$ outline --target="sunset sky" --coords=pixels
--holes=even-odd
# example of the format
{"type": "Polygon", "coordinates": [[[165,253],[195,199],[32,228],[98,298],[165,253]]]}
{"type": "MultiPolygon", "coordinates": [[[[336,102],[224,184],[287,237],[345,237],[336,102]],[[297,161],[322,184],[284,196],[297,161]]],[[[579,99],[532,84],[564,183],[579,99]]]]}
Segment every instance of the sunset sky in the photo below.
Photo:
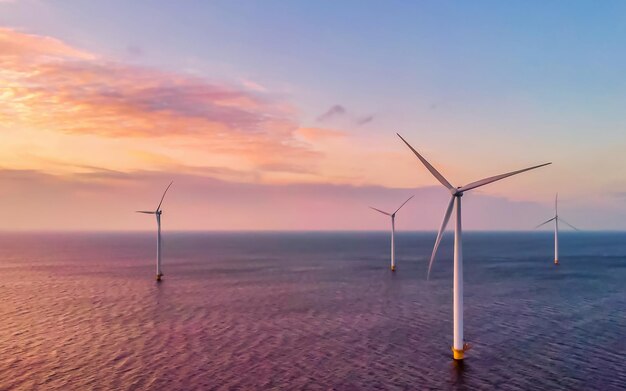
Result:
{"type": "Polygon", "coordinates": [[[164,206],[163,228],[175,230],[336,230],[387,229],[388,220],[366,208],[394,209],[412,194],[417,195],[398,218],[398,229],[436,230],[449,196],[394,134],[398,131],[457,187],[484,177],[550,161],[553,165],[484,187],[465,196],[464,225],[469,229],[530,229],[551,216],[555,192],[560,193],[562,216],[582,229],[626,229],[626,3],[581,1],[531,2],[467,1],[374,2],[362,1],[90,1],[0,0],[0,214],[1,230],[150,230],[155,222],[134,210],[155,208],[165,185],[175,180],[164,206]]]}

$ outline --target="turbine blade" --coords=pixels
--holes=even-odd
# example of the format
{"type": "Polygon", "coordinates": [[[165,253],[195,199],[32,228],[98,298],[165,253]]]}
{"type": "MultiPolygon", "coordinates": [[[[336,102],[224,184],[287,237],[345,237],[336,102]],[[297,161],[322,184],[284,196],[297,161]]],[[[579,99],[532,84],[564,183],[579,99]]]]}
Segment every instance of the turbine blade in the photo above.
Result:
{"type": "Polygon", "coordinates": [[[372,209],[388,216],[390,216],[392,215],[388,213],[376,208],[372,207],[369,207],[372,209]]]}
{"type": "Polygon", "coordinates": [[[450,190],[453,190],[454,188],[445,178],[441,173],[440,173],[424,158],[401,136],[397,133],[398,137],[407,145],[418,158],[431,173],[440,183],[450,190]]]}
{"type": "Polygon", "coordinates": [[[536,226],[535,229],[536,229],[556,219],[556,217],[554,217],[536,226]]]}
{"type": "Polygon", "coordinates": [[[405,201],[393,214],[394,215],[409,201],[415,196],[413,195],[405,201]]]}
{"type": "Polygon", "coordinates": [[[136,213],[151,214],[155,214],[155,212],[153,211],[136,211],[136,213]]]}
{"type": "Polygon", "coordinates": [[[570,227],[571,228],[577,231],[579,231],[581,230],[577,228],[572,225],[561,218],[559,216],[559,221],[564,223],[570,227]]]}
{"type": "Polygon", "coordinates": [[[165,196],[170,187],[173,183],[173,181],[172,180],[165,190],[165,192],[163,194],[159,204],[156,210],[157,211],[159,211],[165,196]]]}
{"type": "Polygon", "coordinates": [[[452,196],[446,211],[440,228],[438,233],[429,264],[427,279],[429,279],[430,274],[433,263],[440,243],[442,239],[443,233],[449,221],[452,211],[454,204],[454,196],[452,196]]]}
{"type": "Polygon", "coordinates": [[[548,165],[553,163],[549,162],[551,163],[546,163],[539,165],[503,174],[479,180],[480,181],[473,182],[460,188],[459,191],[463,192],[474,189],[499,180],[521,173],[548,165]]]}

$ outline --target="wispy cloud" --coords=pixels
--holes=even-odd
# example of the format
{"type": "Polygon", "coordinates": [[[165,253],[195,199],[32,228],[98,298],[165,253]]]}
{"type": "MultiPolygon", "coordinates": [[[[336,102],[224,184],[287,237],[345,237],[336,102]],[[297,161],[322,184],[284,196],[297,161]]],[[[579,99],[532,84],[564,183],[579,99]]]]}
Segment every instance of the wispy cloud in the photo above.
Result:
{"type": "Polygon", "coordinates": [[[118,139],[149,139],[160,138],[206,149],[207,153],[229,154],[251,161],[261,169],[302,171],[305,166],[309,167],[317,154],[295,136],[298,125],[294,109],[264,90],[261,86],[248,83],[242,86],[213,82],[194,76],[119,63],[73,47],[53,38],[23,33],[12,29],[2,28],[0,34],[0,126],[15,129],[24,128],[118,139]]]}
{"type": "Polygon", "coordinates": [[[326,111],[317,117],[317,122],[321,123],[334,121],[343,119],[360,126],[366,124],[370,122],[374,119],[374,115],[356,116],[348,111],[344,106],[339,104],[335,104],[326,111]]]}
{"type": "Polygon", "coordinates": [[[342,117],[347,114],[347,110],[341,105],[336,104],[332,106],[325,112],[318,116],[317,121],[320,122],[324,122],[338,117],[342,117]]]}
{"type": "Polygon", "coordinates": [[[356,119],[356,123],[359,125],[363,125],[371,122],[372,120],[373,122],[374,117],[373,115],[369,115],[367,116],[361,117],[356,119]]]}

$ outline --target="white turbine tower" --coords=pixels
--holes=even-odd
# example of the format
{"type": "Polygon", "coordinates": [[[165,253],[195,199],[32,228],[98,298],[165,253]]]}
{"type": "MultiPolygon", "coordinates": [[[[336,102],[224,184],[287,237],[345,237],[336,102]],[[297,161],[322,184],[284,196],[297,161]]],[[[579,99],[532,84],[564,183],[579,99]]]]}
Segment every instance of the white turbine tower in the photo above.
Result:
{"type": "Polygon", "coordinates": [[[555,221],[555,233],[554,239],[555,253],[554,264],[557,265],[559,264],[559,246],[558,242],[559,226],[559,221],[560,221],[577,231],[579,231],[579,229],[570,224],[561,218],[558,214],[558,192],[555,198],[555,215],[550,219],[538,225],[535,229],[536,229],[552,221],[555,221]]]}
{"type": "Polygon", "coordinates": [[[373,207],[370,208],[383,214],[391,217],[391,271],[395,271],[395,215],[408,201],[415,196],[412,196],[406,200],[395,212],[389,213],[373,207]]]}
{"type": "Polygon", "coordinates": [[[153,214],[156,216],[157,226],[157,246],[156,269],[156,281],[160,282],[163,275],[161,267],[161,260],[162,256],[161,245],[161,216],[162,212],[161,207],[163,201],[166,194],[173,182],[173,180],[167,187],[164,192],[160,201],[155,211],[137,211],[137,213],[149,214],[153,214]]]}
{"type": "Polygon", "coordinates": [[[437,180],[451,192],[451,197],[435,242],[429,265],[428,274],[428,279],[440,243],[445,229],[449,220],[454,206],[456,205],[456,221],[454,243],[454,265],[453,288],[453,347],[452,345],[453,357],[456,360],[463,360],[465,351],[469,349],[469,345],[465,344],[463,334],[463,265],[462,242],[461,205],[461,198],[464,192],[468,191],[517,174],[547,165],[552,163],[547,163],[512,172],[507,173],[483,179],[461,187],[454,187],[425,159],[407,142],[398,134],[400,138],[412,151],[437,180]]]}

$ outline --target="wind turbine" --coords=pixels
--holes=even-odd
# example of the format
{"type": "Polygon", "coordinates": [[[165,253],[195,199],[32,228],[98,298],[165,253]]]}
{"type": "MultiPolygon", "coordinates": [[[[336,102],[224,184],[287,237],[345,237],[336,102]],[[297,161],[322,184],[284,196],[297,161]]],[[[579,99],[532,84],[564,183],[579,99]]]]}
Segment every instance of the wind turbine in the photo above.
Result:
{"type": "Polygon", "coordinates": [[[451,197],[435,242],[429,265],[428,274],[428,279],[440,243],[445,229],[449,220],[454,206],[456,205],[456,221],[454,243],[454,265],[453,288],[453,343],[452,350],[454,360],[463,360],[465,351],[469,350],[469,345],[464,342],[463,331],[463,264],[462,241],[461,206],[461,198],[465,192],[520,173],[551,164],[547,163],[483,179],[461,187],[455,187],[448,181],[423,157],[405,140],[398,133],[397,135],[411,150],[437,180],[451,192],[451,197]]]}
{"type": "Polygon", "coordinates": [[[138,213],[149,214],[153,214],[156,216],[157,226],[157,251],[156,274],[156,281],[160,282],[163,275],[161,267],[161,252],[161,216],[162,212],[161,207],[163,201],[166,194],[173,182],[173,180],[167,187],[164,192],[160,201],[155,211],[135,211],[138,213]]]}
{"type": "Polygon", "coordinates": [[[370,206],[370,208],[383,214],[391,217],[391,271],[395,271],[395,215],[408,201],[414,197],[414,195],[409,198],[394,212],[390,214],[390,213],[381,210],[370,206]]]}
{"type": "Polygon", "coordinates": [[[558,215],[558,192],[555,198],[555,213],[554,217],[542,223],[535,227],[536,229],[552,221],[555,221],[555,232],[554,237],[555,255],[554,264],[557,265],[559,264],[559,255],[558,251],[559,249],[558,244],[559,222],[560,221],[577,231],[579,231],[579,229],[568,223],[564,220],[558,215]]]}

